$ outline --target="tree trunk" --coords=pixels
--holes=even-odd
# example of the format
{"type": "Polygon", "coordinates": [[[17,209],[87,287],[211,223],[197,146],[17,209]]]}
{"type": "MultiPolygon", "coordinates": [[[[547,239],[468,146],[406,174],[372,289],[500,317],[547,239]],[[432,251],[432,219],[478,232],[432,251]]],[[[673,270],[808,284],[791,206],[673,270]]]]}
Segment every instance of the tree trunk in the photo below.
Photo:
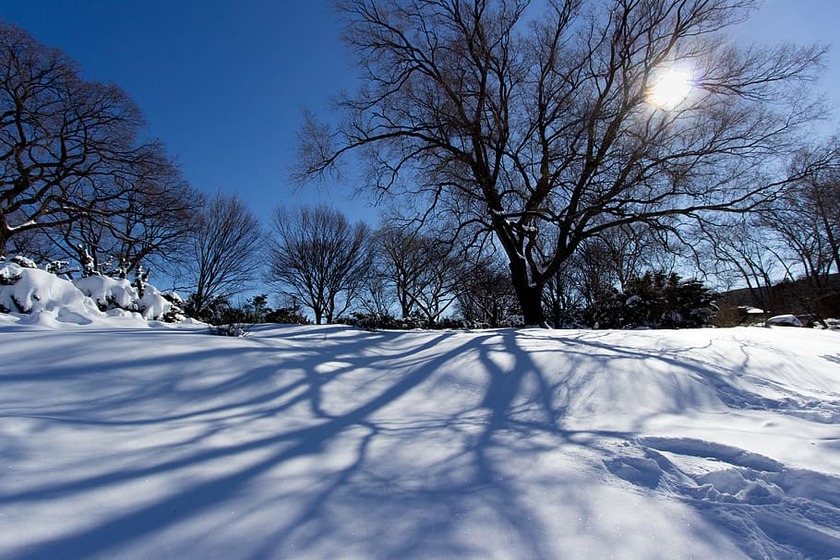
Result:
{"type": "Polygon", "coordinates": [[[542,308],[542,296],[543,286],[529,281],[526,265],[524,261],[518,260],[510,263],[512,283],[523,314],[523,319],[526,326],[548,327],[542,308]]]}
{"type": "Polygon", "coordinates": [[[6,246],[10,236],[7,225],[4,215],[0,212],[0,257],[5,256],[6,250],[6,246]]]}

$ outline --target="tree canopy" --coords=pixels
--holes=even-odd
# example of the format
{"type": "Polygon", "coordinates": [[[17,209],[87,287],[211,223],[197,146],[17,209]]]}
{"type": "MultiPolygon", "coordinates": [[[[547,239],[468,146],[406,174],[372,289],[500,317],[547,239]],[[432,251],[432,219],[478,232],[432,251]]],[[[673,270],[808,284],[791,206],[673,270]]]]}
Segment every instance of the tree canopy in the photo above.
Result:
{"type": "Polygon", "coordinates": [[[171,248],[188,233],[189,216],[200,201],[157,140],[142,138],[143,118],[135,103],[116,85],[84,80],[77,65],[60,51],[43,46],[22,29],[0,21],[0,208],[0,255],[10,248],[9,241],[33,244],[32,236],[41,236],[47,246],[61,246],[65,254],[79,252],[97,260],[100,256],[122,260],[122,266],[136,269],[141,261],[171,248]]]}
{"type": "Polygon", "coordinates": [[[579,0],[338,0],[346,22],[346,40],[359,60],[364,86],[339,101],[344,120],[333,129],[310,118],[303,130],[301,152],[302,177],[313,178],[330,171],[349,151],[363,154],[375,189],[426,195],[426,212],[454,217],[456,233],[478,240],[490,235],[507,257],[513,284],[527,324],[542,324],[545,318],[541,305],[543,287],[586,240],[632,222],[676,230],[684,220],[701,219],[706,212],[745,212],[790,179],[783,160],[801,126],[818,114],[804,87],[814,77],[824,50],[817,47],[738,48],[721,31],[745,18],[753,3],[747,0],[613,0],[595,3],[579,0]]]}

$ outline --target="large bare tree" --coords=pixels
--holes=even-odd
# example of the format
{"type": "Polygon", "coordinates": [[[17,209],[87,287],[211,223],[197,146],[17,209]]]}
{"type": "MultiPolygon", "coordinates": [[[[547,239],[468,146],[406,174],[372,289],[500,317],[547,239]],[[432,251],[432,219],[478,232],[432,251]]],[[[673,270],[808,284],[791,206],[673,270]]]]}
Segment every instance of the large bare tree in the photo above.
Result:
{"type": "Polygon", "coordinates": [[[739,284],[746,285],[755,304],[762,308],[777,311],[796,309],[811,313],[834,312],[819,303],[832,297],[830,274],[840,272],[840,145],[835,137],[825,143],[804,149],[792,161],[798,178],[778,191],[777,196],[761,205],[748,216],[728,216],[718,222],[702,224],[703,251],[711,262],[704,263],[723,285],[739,284]],[[779,283],[786,284],[788,289],[779,289],[779,283]]]}
{"type": "Polygon", "coordinates": [[[393,288],[403,320],[418,314],[431,324],[438,321],[455,300],[461,271],[459,261],[453,254],[452,248],[446,244],[438,242],[434,238],[412,229],[390,225],[379,229],[374,237],[376,250],[375,267],[393,288]]]}
{"type": "Polygon", "coordinates": [[[840,144],[836,138],[830,140],[827,144],[804,151],[797,160],[798,165],[806,170],[804,177],[788,186],[777,200],[762,209],[761,220],[765,234],[776,238],[786,258],[784,262],[789,278],[802,277],[795,290],[801,309],[818,316],[836,312],[837,293],[832,294],[830,278],[831,272],[840,273],[840,144]],[[827,303],[833,298],[835,308],[827,303]]]}
{"type": "Polygon", "coordinates": [[[144,187],[146,179],[172,168],[155,141],[140,141],[138,134],[144,124],[139,110],[126,94],[115,85],[86,81],[80,77],[78,67],[60,51],[44,47],[23,30],[0,21],[0,182],[0,253],[6,251],[8,242],[17,236],[39,231],[54,232],[83,218],[106,217],[122,207],[114,201],[123,199],[127,193],[144,187]]]}
{"type": "Polygon", "coordinates": [[[784,271],[786,257],[776,237],[763,225],[760,214],[756,213],[750,215],[732,216],[719,223],[701,223],[702,235],[699,239],[700,253],[705,256],[701,266],[714,277],[720,286],[727,289],[739,285],[747,288],[754,304],[765,310],[776,309],[777,303],[773,289],[773,284],[787,277],[784,271]]]}
{"type": "Polygon", "coordinates": [[[806,171],[803,177],[789,186],[778,199],[762,213],[763,221],[767,228],[777,233],[791,252],[795,255],[804,275],[815,280],[817,284],[833,270],[840,273],[840,140],[833,138],[827,145],[809,150],[800,155],[801,165],[806,171]]]}
{"type": "Polygon", "coordinates": [[[385,191],[403,189],[428,197],[428,209],[455,215],[460,229],[491,235],[508,259],[512,281],[527,324],[544,324],[541,296],[545,284],[585,241],[618,226],[639,222],[655,227],[677,228],[681,220],[695,219],[710,211],[743,212],[785,179],[783,165],[774,166],[799,127],[815,115],[800,85],[813,77],[823,52],[820,48],[784,46],[768,49],[737,49],[720,32],[745,18],[753,3],[749,0],[545,0],[338,0],[347,22],[346,39],[360,61],[365,85],[356,93],[339,100],[345,120],[333,129],[310,118],[303,129],[301,176],[308,179],[329,172],[348,151],[365,155],[375,186],[385,191]]]}

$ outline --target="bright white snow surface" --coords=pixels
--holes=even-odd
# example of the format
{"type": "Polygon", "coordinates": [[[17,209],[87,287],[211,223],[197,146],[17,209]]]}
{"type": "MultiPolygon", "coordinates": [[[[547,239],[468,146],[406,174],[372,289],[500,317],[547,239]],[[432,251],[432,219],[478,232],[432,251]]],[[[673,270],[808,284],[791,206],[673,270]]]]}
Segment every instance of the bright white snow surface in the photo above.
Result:
{"type": "Polygon", "coordinates": [[[48,322],[88,324],[107,314],[99,312],[99,306],[110,308],[107,315],[129,317],[149,320],[162,319],[173,307],[153,285],[146,286],[142,298],[128,280],[96,275],[69,281],[41,269],[25,267],[0,257],[0,309],[22,311],[26,314],[20,317],[24,322],[44,324],[48,322]]]}
{"type": "Polygon", "coordinates": [[[240,339],[211,336],[198,326],[143,325],[126,317],[99,318],[91,323],[28,320],[22,315],[0,315],[0,558],[390,559],[499,558],[575,559],[788,558],[828,559],[840,555],[840,336],[837,332],[766,328],[666,331],[582,331],[504,330],[467,332],[369,332],[342,327],[265,326],[240,339]]]}

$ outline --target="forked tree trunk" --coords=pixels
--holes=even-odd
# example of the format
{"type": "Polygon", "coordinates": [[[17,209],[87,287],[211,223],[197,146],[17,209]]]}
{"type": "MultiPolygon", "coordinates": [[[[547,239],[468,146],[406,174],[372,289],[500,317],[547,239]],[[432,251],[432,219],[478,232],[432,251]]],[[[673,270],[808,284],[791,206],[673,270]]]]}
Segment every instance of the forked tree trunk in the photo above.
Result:
{"type": "Polygon", "coordinates": [[[531,326],[548,327],[545,317],[542,307],[542,296],[543,286],[529,281],[525,262],[521,260],[514,260],[510,265],[512,283],[523,314],[523,319],[526,326],[531,326]]]}

